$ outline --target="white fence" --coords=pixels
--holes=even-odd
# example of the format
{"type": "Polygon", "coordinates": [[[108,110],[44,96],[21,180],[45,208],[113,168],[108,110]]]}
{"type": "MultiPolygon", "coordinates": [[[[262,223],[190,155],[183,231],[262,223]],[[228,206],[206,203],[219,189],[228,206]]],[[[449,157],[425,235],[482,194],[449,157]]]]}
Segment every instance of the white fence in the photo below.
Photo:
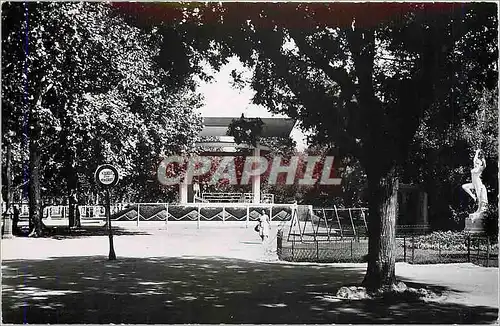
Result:
{"type": "Polygon", "coordinates": [[[113,216],[113,221],[128,221],[135,222],[138,226],[143,222],[151,222],[151,221],[168,223],[173,222],[189,221],[196,222],[199,228],[201,222],[218,221],[223,222],[245,222],[246,227],[250,221],[256,221],[261,215],[263,209],[270,217],[271,221],[277,221],[282,222],[291,220],[297,208],[297,204],[269,204],[237,203],[218,203],[201,202],[197,203],[180,204],[158,203],[133,203],[126,205],[120,213],[113,216]]]}

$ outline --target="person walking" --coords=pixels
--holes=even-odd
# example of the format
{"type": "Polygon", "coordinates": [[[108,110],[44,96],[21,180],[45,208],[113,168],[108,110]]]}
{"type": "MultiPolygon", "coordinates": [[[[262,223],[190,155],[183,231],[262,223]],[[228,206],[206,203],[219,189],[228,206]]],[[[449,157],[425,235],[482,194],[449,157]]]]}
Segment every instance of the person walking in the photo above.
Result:
{"type": "Polygon", "coordinates": [[[262,213],[262,214],[259,219],[259,234],[261,238],[264,250],[266,256],[269,255],[270,251],[269,247],[270,225],[270,218],[266,213],[264,209],[263,208],[262,213]]]}

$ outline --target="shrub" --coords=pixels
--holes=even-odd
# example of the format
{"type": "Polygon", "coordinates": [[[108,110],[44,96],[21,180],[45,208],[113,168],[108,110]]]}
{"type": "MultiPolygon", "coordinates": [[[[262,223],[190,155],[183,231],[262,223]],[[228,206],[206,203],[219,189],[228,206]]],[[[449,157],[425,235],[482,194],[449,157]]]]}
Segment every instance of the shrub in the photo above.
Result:
{"type": "Polygon", "coordinates": [[[486,231],[487,236],[490,237],[491,242],[497,243],[498,239],[498,207],[499,206],[490,204],[484,220],[484,227],[486,231]]]}
{"type": "MultiPolygon", "coordinates": [[[[467,251],[467,233],[464,231],[457,232],[451,231],[438,231],[425,235],[416,236],[414,245],[416,249],[444,250],[467,251]]],[[[476,241],[480,241],[481,250],[482,249],[486,250],[487,243],[485,238],[477,240],[475,237],[474,242],[474,246],[476,246],[476,241]]],[[[492,245],[492,249],[496,249],[499,245],[495,243],[492,245]]],[[[399,242],[399,246],[403,246],[403,242],[399,242]]],[[[407,246],[412,244],[407,242],[407,246]]]]}

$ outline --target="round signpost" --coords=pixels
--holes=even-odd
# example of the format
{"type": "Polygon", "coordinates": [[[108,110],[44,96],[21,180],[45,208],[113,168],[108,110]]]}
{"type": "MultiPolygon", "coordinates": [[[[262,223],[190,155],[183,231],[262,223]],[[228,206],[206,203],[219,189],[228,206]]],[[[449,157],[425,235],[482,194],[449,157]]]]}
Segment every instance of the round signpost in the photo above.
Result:
{"type": "Polygon", "coordinates": [[[110,188],[114,186],[118,183],[119,178],[119,174],[117,169],[113,166],[109,164],[105,164],[99,166],[96,170],[94,175],[97,185],[105,189],[105,209],[106,221],[108,226],[109,246],[109,260],[116,260],[116,255],[114,250],[112,229],[111,225],[110,208],[110,188]]]}

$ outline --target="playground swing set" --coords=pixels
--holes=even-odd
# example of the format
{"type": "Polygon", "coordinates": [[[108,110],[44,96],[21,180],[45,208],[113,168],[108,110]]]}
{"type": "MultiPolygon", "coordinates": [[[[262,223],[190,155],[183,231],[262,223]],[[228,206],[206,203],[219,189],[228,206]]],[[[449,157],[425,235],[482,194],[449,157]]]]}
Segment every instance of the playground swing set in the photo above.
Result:
{"type": "Polygon", "coordinates": [[[366,214],[367,208],[338,208],[335,206],[332,208],[314,208],[311,206],[299,206],[292,216],[287,240],[294,242],[300,239],[300,242],[334,241],[354,238],[358,240],[362,237],[366,239],[367,233],[367,229],[366,214]]]}

